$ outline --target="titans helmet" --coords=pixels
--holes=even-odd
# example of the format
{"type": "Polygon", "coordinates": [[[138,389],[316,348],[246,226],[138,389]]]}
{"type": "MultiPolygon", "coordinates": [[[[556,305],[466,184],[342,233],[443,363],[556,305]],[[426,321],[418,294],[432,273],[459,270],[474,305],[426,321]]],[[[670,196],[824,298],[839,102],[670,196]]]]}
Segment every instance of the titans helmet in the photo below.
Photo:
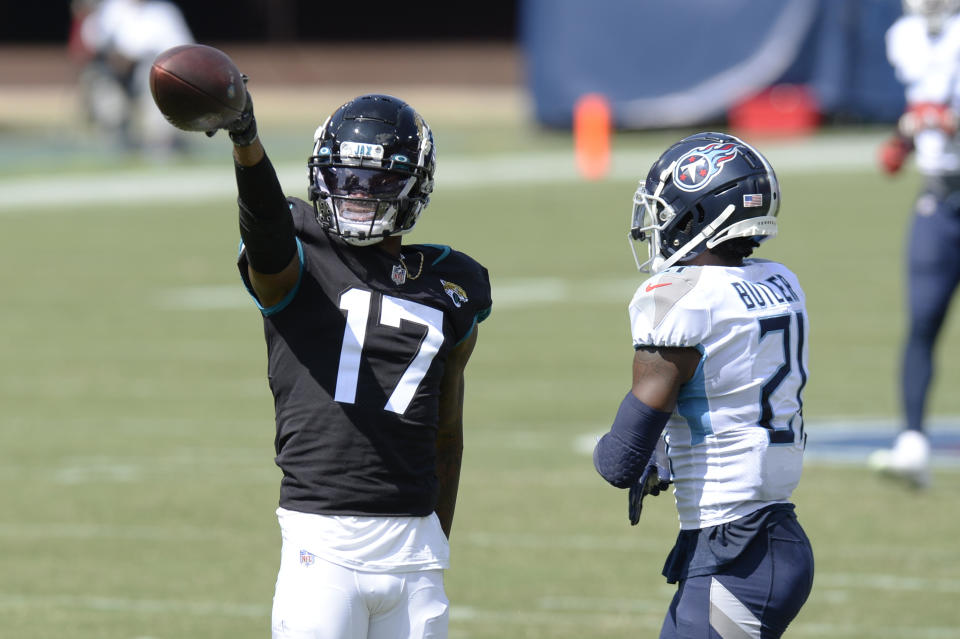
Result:
{"type": "Polygon", "coordinates": [[[407,233],[414,227],[433,190],[436,161],[432,132],[421,116],[404,101],[388,95],[366,94],[341,105],[315,132],[313,154],[308,160],[309,198],[313,201],[318,221],[322,226],[348,243],[359,246],[380,242],[387,236],[407,233]]]}
{"type": "Polygon", "coordinates": [[[733,238],[751,238],[756,246],[776,234],[780,195],[778,182],[770,163],[755,149],[735,136],[714,132],[702,132],[687,137],[668,148],[653,165],[635,193],[629,237],[639,271],[656,273],[679,262],[692,259],[702,252],[733,238]],[[642,243],[647,243],[647,259],[641,262],[642,243]]]}
{"type": "Polygon", "coordinates": [[[927,22],[927,28],[930,33],[936,34],[940,32],[949,17],[960,11],[960,0],[903,0],[903,13],[908,14],[917,14],[927,22]]]}

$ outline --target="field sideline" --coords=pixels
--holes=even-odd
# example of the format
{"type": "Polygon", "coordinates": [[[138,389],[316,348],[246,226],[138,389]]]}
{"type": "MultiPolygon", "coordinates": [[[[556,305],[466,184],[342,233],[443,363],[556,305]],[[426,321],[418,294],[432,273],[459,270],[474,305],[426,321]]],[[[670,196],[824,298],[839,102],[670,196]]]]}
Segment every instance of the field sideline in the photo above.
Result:
{"type": "MultiPolygon", "coordinates": [[[[49,188],[49,178],[44,175],[29,175],[0,178],[0,212],[24,211],[26,207],[54,207],[66,205],[122,205],[144,198],[173,204],[190,200],[229,197],[235,189],[233,175],[220,162],[215,166],[179,167],[175,165],[140,167],[112,174],[66,176],[58,180],[55,188],[49,188]]],[[[550,152],[475,155],[469,154],[443,158],[438,167],[437,178],[443,188],[474,188],[491,185],[567,183],[578,179],[575,163],[569,149],[550,152]]],[[[812,173],[820,171],[849,172],[873,169],[873,154],[880,139],[876,134],[824,137],[812,143],[777,143],[763,149],[780,171],[812,173]]],[[[614,151],[608,180],[636,181],[638,167],[649,166],[658,156],[655,148],[614,151]]],[[[304,179],[304,163],[286,163],[276,165],[282,182],[293,194],[304,179]]]]}
{"type": "MultiPolygon", "coordinates": [[[[6,506],[0,516],[0,636],[85,639],[251,638],[268,636],[271,595],[279,550],[272,420],[260,319],[238,284],[234,262],[237,234],[229,145],[221,138],[192,140],[191,154],[163,162],[117,155],[92,139],[22,127],[0,130],[0,256],[7,312],[0,316],[0,485],[6,506]]],[[[632,190],[664,144],[686,131],[619,134],[609,178],[587,183],[576,175],[568,133],[533,128],[517,113],[452,117],[441,102],[425,103],[439,146],[438,190],[410,241],[448,243],[473,255],[491,270],[495,305],[467,371],[466,452],[447,583],[452,603],[451,639],[622,639],[655,636],[673,590],[658,574],[678,527],[671,497],[651,499],[639,527],[628,526],[625,494],[606,485],[593,470],[586,452],[590,438],[607,427],[629,381],[630,348],[625,305],[640,280],[625,240],[632,190]]],[[[865,447],[892,435],[897,425],[896,366],[902,329],[902,237],[918,178],[910,171],[892,181],[874,170],[874,151],[884,129],[827,130],[811,139],[756,141],[778,171],[784,193],[780,235],[757,254],[786,262],[798,273],[807,293],[811,318],[811,376],[804,399],[811,449],[795,502],[818,556],[814,593],[786,637],[960,639],[960,549],[955,542],[960,480],[955,463],[960,403],[960,323],[951,315],[943,338],[931,411],[944,445],[931,489],[920,494],[873,477],[862,464],[865,447]]],[[[305,160],[315,122],[286,117],[265,101],[263,134],[289,194],[305,192],[305,160]]]]}

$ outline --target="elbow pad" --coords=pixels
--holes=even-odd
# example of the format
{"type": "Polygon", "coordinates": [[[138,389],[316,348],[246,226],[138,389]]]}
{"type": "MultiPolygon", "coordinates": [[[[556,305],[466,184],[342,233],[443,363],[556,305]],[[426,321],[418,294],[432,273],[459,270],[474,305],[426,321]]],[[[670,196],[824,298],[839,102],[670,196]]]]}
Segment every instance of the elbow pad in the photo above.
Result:
{"type": "Polygon", "coordinates": [[[643,471],[652,455],[658,440],[672,413],[656,410],[635,397],[632,392],[628,392],[620,406],[610,431],[601,437],[594,450],[594,466],[602,477],[617,488],[626,488],[636,481],[643,471]]]}

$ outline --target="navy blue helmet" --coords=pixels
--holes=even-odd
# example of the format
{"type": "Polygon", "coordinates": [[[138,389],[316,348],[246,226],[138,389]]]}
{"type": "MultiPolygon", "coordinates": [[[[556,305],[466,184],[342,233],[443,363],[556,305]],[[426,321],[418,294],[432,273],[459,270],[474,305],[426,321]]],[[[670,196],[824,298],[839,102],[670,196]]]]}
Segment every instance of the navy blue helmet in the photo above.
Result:
{"type": "Polygon", "coordinates": [[[777,233],[777,217],[780,201],[778,180],[770,164],[756,149],[734,136],[716,132],[702,132],[687,137],[668,148],[653,165],[635,193],[629,237],[639,271],[656,273],[679,262],[689,260],[727,240],[742,237],[752,238],[757,245],[777,233]],[[641,261],[642,243],[647,243],[647,260],[641,261]]]}

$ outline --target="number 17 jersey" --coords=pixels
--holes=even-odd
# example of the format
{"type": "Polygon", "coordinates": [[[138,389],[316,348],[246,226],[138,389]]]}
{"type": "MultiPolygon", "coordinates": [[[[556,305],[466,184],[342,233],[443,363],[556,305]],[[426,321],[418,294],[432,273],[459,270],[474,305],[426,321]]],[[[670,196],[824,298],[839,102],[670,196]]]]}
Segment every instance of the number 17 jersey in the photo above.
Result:
{"type": "MultiPolygon", "coordinates": [[[[312,206],[296,198],[289,198],[296,230],[301,272],[295,289],[276,306],[262,309],[268,356],[268,376],[275,403],[276,425],[276,462],[283,472],[279,505],[287,510],[326,515],[385,516],[428,516],[434,511],[437,497],[436,452],[441,387],[447,356],[490,313],[490,285],[486,269],[463,253],[438,245],[404,245],[401,260],[376,246],[354,247],[326,233],[317,221],[312,206]]],[[[240,271],[249,289],[245,256],[241,252],[240,271]]]]}
{"type": "Polygon", "coordinates": [[[781,264],[752,258],[739,267],[707,266],[684,266],[669,268],[646,281],[635,293],[629,308],[634,347],[690,347],[702,353],[700,363],[693,377],[681,387],[676,408],[664,431],[681,528],[696,529],[731,522],[771,503],[787,502],[800,479],[805,436],[803,431],[802,392],[807,380],[809,328],[803,292],[795,275],[781,264]]]}

